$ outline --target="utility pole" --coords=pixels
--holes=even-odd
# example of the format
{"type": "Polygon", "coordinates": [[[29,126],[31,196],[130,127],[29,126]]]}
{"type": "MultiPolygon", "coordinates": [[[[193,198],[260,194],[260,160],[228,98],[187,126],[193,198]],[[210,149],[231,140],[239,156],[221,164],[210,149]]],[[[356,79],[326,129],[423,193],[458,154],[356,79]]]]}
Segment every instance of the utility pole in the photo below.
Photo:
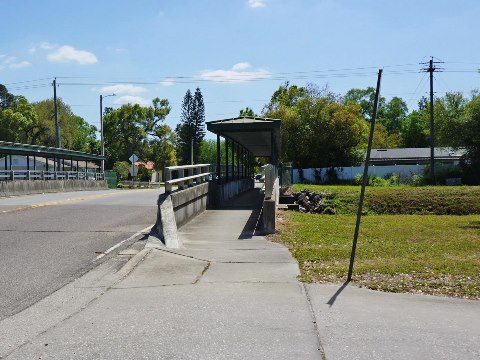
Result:
{"type": "Polygon", "coordinates": [[[372,118],[371,120],[369,137],[365,162],[363,175],[361,191],[355,229],[350,261],[348,273],[347,278],[347,282],[351,282],[352,278],[354,264],[357,244],[363,208],[363,205],[365,193],[365,188],[367,184],[368,176],[368,171],[373,140],[374,131],[375,127],[375,123],[377,116],[378,106],[380,94],[380,88],[383,69],[379,69],[378,73],[372,118]]]}
{"type": "MultiPolygon", "coordinates": [[[[433,72],[443,70],[433,65],[443,62],[434,61],[432,56],[428,63],[428,67],[421,70],[424,72],[428,72],[430,76],[430,137],[430,170],[431,184],[434,185],[436,184],[435,173],[435,164],[434,157],[435,139],[434,116],[433,81],[433,72]]],[[[421,64],[427,65],[427,63],[423,63],[421,64]]]]}
{"type": "MultiPolygon", "coordinates": [[[[112,94],[108,95],[100,95],[100,123],[101,143],[101,156],[104,157],[105,153],[104,140],[103,119],[103,98],[104,98],[112,96],[116,96],[116,94],[112,94]]],[[[101,161],[101,169],[103,173],[105,170],[105,160],[103,159],[101,161]]]]}
{"type": "Polygon", "coordinates": [[[56,131],[56,147],[59,148],[61,147],[60,140],[60,129],[58,119],[58,114],[57,101],[56,90],[57,86],[56,82],[56,78],[55,77],[53,81],[54,95],[54,116],[56,131]]]}

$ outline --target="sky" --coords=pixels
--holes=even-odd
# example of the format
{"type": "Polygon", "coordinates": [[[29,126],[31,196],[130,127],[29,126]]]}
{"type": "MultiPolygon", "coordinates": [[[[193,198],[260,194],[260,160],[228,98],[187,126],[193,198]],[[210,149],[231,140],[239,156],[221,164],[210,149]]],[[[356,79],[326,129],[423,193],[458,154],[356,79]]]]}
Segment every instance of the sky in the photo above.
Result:
{"type": "Polygon", "coordinates": [[[434,73],[435,96],[441,96],[448,91],[459,91],[468,96],[472,90],[480,88],[480,48],[476,42],[480,31],[480,2],[476,0],[170,0],[87,0],[77,1],[55,0],[0,0],[0,83],[6,85],[11,93],[24,96],[32,102],[53,97],[52,80],[57,77],[57,95],[70,105],[73,112],[99,128],[100,121],[99,95],[117,94],[104,99],[104,106],[118,107],[128,102],[149,105],[154,97],[169,100],[172,110],[165,122],[173,128],[179,123],[182,99],[189,88],[193,93],[198,86],[204,97],[207,121],[239,116],[239,110],[248,106],[259,115],[275,90],[285,82],[301,86],[312,83],[341,95],[350,89],[375,87],[378,69],[383,68],[382,95],[388,98],[399,95],[406,101],[410,110],[415,109],[419,97],[428,96],[428,75],[421,70],[432,55],[440,70],[434,73]]]}

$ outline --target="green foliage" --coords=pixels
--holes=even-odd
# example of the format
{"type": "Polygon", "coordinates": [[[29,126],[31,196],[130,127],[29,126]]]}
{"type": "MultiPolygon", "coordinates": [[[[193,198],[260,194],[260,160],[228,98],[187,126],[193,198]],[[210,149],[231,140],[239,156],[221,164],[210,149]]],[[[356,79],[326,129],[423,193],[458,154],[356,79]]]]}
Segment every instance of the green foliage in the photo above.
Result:
{"type": "MultiPolygon", "coordinates": [[[[96,134],[97,128],[89,124],[82,118],[74,114],[69,105],[64,102],[61,98],[57,98],[57,110],[59,125],[61,133],[61,146],[68,149],[87,152],[99,153],[99,144],[96,138],[96,134]]],[[[56,146],[56,135],[54,117],[54,100],[53,99],[44,100],[33,104],[38,117],[36,122],[32,123],[28,131],[28,143],[47,146],[56,146]]]]}
{"type": "MultiPolygon", "coordinates": [[[[208,139],[202,141],[200,149],[200,163],[211,164],[217,164],[217,144],[216,140],[208,139]]],[[[221,164],[225,164],[225,142],[221,139],[220,148],[220,160],[221,164]]]]}
{"type": "Polygon", "coordinates": [[[113,166],[113,171],[115,171],[117,173],[119,180],[126,180],[128,177],[131,165],[126,161],[117,161],[113,166]]]}
{"type": "Polygon", "coordinates": [[[136,177],[138,181],[150,181],[151,179],[152,171],[147,169],[144,164],[140,164],[139,163],[138,170],[136,177]]]}
{"type": "Polygon", "coordinates": [[[177,126],[175,130],[178,138],[177,149],[177,155],[178,159],[181,164],[190,164],[191,147],[193,146],[193,162],[198,164],[200,156],[200,147],[205,135],[205,108],[202,94],[199,88],[197,88],[193,97],[189,89],[185,94],[182,105],[181,122],[177,126]]]}
{"type": "Polygon", "coordinates": [[[480,184],[480,96],[476,96],[469,102],[461,119],[462,126],[459,130],[463,145],[466,149],[466,158],[462,165],[464,172],[464,179],[467,183],[474,184],[480,184]]]}
{"type": "Polygon", "coordinates": [[[27,143],[29,139],[28,133],[31,128],[37,121],[38,117],[32,104],[29,103],[25,97],[21,96],[11,97],[4,95],[9,100],[3,100],[4,107],[0,107],[0,140],[5,141],[21,143],[27,143]]]}
{"type": "Polygon", "coordinates": [[[171,151],[160,151],[154,154],[155,150],[159,150],[162,146],[173,151],[175,139],[169,127],[163,123],[171,109],[167,100],[156,98],[152,102],[152,106],[144,107],[137,104],[129,104],[123,105],[119,108],[114,110],[109,109],[104,117],[104,128],[105,150],[108,161],[108,166],[112,166],[116,161],[125,161],[134,153],[138,155],[143,161],[154,160],[160,164],[171,162],[174,156],[171,151]],[[166,155],[163,159],[158,153],[166,155]]]}
{"type": "Polygon", "coordinates": [[[344,105],[328,94],[318,95],[316,91],[301,87],[291,86],[287,83],[281,86],[273,95],[270,103],[264,109],[266,117],[282,119],[281,135],[282,139],[282,161],[292,161],[296,168],[343,166],[350,165],[360,161],[362,156],[362,149],[366,146],[367,125],[362,117],[358,105],[344,105]]]}
{"type": "MultiPolygon", "coordinates": [[[[363,116],[367,121],[370,121],[373,114],[373,108],[375,96],[375,88],[371,87],[366,88],[368,89],[350,89],[346,94],[343,100],[346,105],[358,105],[363,116]]],[[[382,118],[385,110],[385,98],[380,96],[378,107],[377,115],[377,119],[382,118]]]]}
{"type": "Polygon", "coordinates": [[[241,109],[239,113],[239,117],[257,117],[257,115],[251,108],[247,107],[245,109],[241,109]]]}
{"type": "Polygon", "coordinates": [[[155,131],[155,137],[149,140],[149,148],[147,154],[148,159],[154,162],[154,168],[157,170],[163,170],[167,166],[173,166],[177,164],[176,155],[176,134],[169,126],[165,125],[159,125],[155,131]]]}
{"type": "MultiPolygon", "coordinates": [[[[367,181],[367,186],[379,186],[383,187],[388,186],[398,186],[399,184],[399,176],[395,174],[390,174],[392,175],[385,177],[387,178],[383,178],[377,175],[369,175],[367,181]]],[[[354,184],[361,185],[363,181],[363,174],[360,173],[355,176],[354,184]]]]}

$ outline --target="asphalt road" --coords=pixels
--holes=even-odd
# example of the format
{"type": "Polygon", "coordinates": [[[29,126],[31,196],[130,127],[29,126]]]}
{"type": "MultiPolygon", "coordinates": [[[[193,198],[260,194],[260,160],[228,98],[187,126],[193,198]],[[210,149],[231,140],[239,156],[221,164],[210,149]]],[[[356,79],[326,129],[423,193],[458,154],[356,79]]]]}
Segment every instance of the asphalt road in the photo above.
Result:
{"type": "Polygon", "coordinates": [[[153,190],[123,190],[89,191],[65,193],[32,195],[8,198],[0,198],[0,320],[23,310],[85,273],[135,241],[135,238],[125,241],[142,230],[148,231],[150,226],[155,223],[157,209],[156,204],[160,189],[153,190]],[[109,249],[122,242],[120,246],[106,253],[109,249]]]}

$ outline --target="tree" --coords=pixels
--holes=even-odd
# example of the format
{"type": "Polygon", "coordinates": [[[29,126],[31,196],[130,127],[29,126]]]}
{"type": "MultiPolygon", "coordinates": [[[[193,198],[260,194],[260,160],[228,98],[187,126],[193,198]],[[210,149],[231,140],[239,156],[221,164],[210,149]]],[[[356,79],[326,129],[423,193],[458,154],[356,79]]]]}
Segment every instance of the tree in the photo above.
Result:
{"type": "Polygon", "coordinates": [[[302,168],[313,167],[347,166],[361,161],[366,146],[367,124],[362,117],[359,105],[355,104],[343,104],[330,95],[320,96],[307,90],[306,88],[287,85],[281,86],[274,94],[270,102],[264,109],[274,109],[264,113],[264,116],[282,119],[281,135],[282,139],[282,161],[293,161],[294,166],[302,168]]]}
{"type": "MultiPolygon", "coordinates": [[[[217,164],[217,140],[207,139],[209,140],[203,140],[201,144],[200,157],[200,163],[209,164],[217,164]]],[[[220,146],[220,155],[221,163],[224,164],[225,162],[225,141],[221,139],[220,146]]]]}
{"type": "MultiPolygon", "coordinates": [[[[346,94],[343,99],[344,104],[347,105],[355,104],[360,106],[360,110],[363,116],[366,120],[370,121],[373,114],[373,109],[375,97],[375,88],[371,87],[366,88],[368,89],[350,89],[346,94]]],[[[377,117],[379,119],[384,117],[385,105],[385,97],[380,96],[378,104],[377,117]]]]}
{"type": "Polygon", "coordinates": [[[241,109],[239,113],[239,117],[257,117],[257,116],[253,110],[251,108],[247,107],[245,109],[241,109]]]}
{"type": "Polygon", "coordinates": [[[152,151],[150,148],[154,143],[163,141],[162,137],[169,127],[163,124],[163,122],[170,111],[168,100],[156,98],[152,102],[152,106],[144,107],[137,104],[126,104],[115,110],[108,110],[108,112],[104,117],[104,128],[105,150],[107,158],[107,166],[111,166],[117,161],[125,161],[135,152],[141,160],[148,161],[152,156],[152,151]]]}
{"type": "Polygon", "coordinates": [[[397,133],[389,134],[386,127],[381,123],[375,124],[375,129],[373,139],[373,148],[379,149],[380,148],[386,149],[389,148],[397,148],[401,146],[402,140],[401,136],[397,133]]]}
{"type": "Polygon", "coordinates": [[[265,114],[272,113],[279,110],[283,107],[291,107],[295,106],[298,101],[303,98],[309,95],[307,88],[303,87],[299,87],[295,85],[290,85],[289,82],[286,82],[278,88],[274,93],[271,98],[270,102],[264,107],[263,112],[265,114]]]}
{"type": "Polygon", "coordinates": [[[450,92],[445,94],[445,96],[437,99],[434,104],[435,124],[436,146],[451,146],[449,147],[461,146],[463,138],[460,130],[462,126],[463,117],[469,102],[460,92],[450,92]]]}
{"type": "Polygon", "coordinates": [[[3,101],[4,107],[0,107],[0,140],[5,141],[21,143],[26,143],[28,140],[28,130],[37,120],[37,115],[32,104],[30,104],[26,98],[22,96],[15,96],[12,98],[7,95],[4,95],[9,101],[3,101]]]}
{"type": "MultiPolygon", "coordinates": [[[[61,147],[68,149],[86,152],[98,153],[100,145],[96,137],[97,128],[89,124],[81,117],[74,114],[69,105],[64,102],[61,98],[57,98],[57,111],[61,133],[61,147]]],[[[54,115],[54,102],[53,98],[34,103],[33,105],[38,116],[36,120],[27,128],[27,142],[32,144],[56,147],[56,141],[54,115]]]]}
{"type": "Polygon", "coordinates": [[[205,110],[203,96],[199,88],[197,88],[194,95],[191,94],[190,90],[187,90],[182,103],[181,122],[176,126],[177,140],[177,156],[180,163],[185,164],[194,163],[198,163],[200,156],[200,146],[202,141],[205,136],[205,110]],[[193,146],[193,160],[190,155],[193,146]]]}
{"type": "Polygon", "coordinates": [[[9,93],[7,88],[2,84],[0,84],[0,109],[6,109],[12,107],[15,97],[13,94],[9,93]]]}
{"type": "Polygon", "coordinates": [[[382,112],[382,117],[378,117],[378,122],[384,125],[388,134],[400,134],[402,129],[402,125],[406,118],[408,113],[408,108],[406,103],[399,97],[393,97],[385,106],[382,112]]]}
{"type": "Polygon", "coordinates": [[[157,129],[155,133],[155,137],[150,141],[150,146],[149,159],[154,162],[154,166],[155,170],[161,171],[167,166],[173,166],[177,164],[176,157],[176,134],[169,126],[165,125],[160,125],[157,129]]]}
{"type": "Polygon", "coordinates": [[[126,161],[117,161],[113,166],[112,170],[116,172],[118,176],[119,180],[124,180],[128,178],[128,176],[130,169],[130,164],[126,161]]]}
{"type": "Polygon", "coordinates": [[[480,184],[480,96],[475,96],[468,104],[465,109],[465,111],[461,118],[459,132],[461,136],[460,140],[462,145],[465,146],[466,151],[466,155],[462,166],[464,170],[464,179],[467,183],[474,184],[480,184]]]}

